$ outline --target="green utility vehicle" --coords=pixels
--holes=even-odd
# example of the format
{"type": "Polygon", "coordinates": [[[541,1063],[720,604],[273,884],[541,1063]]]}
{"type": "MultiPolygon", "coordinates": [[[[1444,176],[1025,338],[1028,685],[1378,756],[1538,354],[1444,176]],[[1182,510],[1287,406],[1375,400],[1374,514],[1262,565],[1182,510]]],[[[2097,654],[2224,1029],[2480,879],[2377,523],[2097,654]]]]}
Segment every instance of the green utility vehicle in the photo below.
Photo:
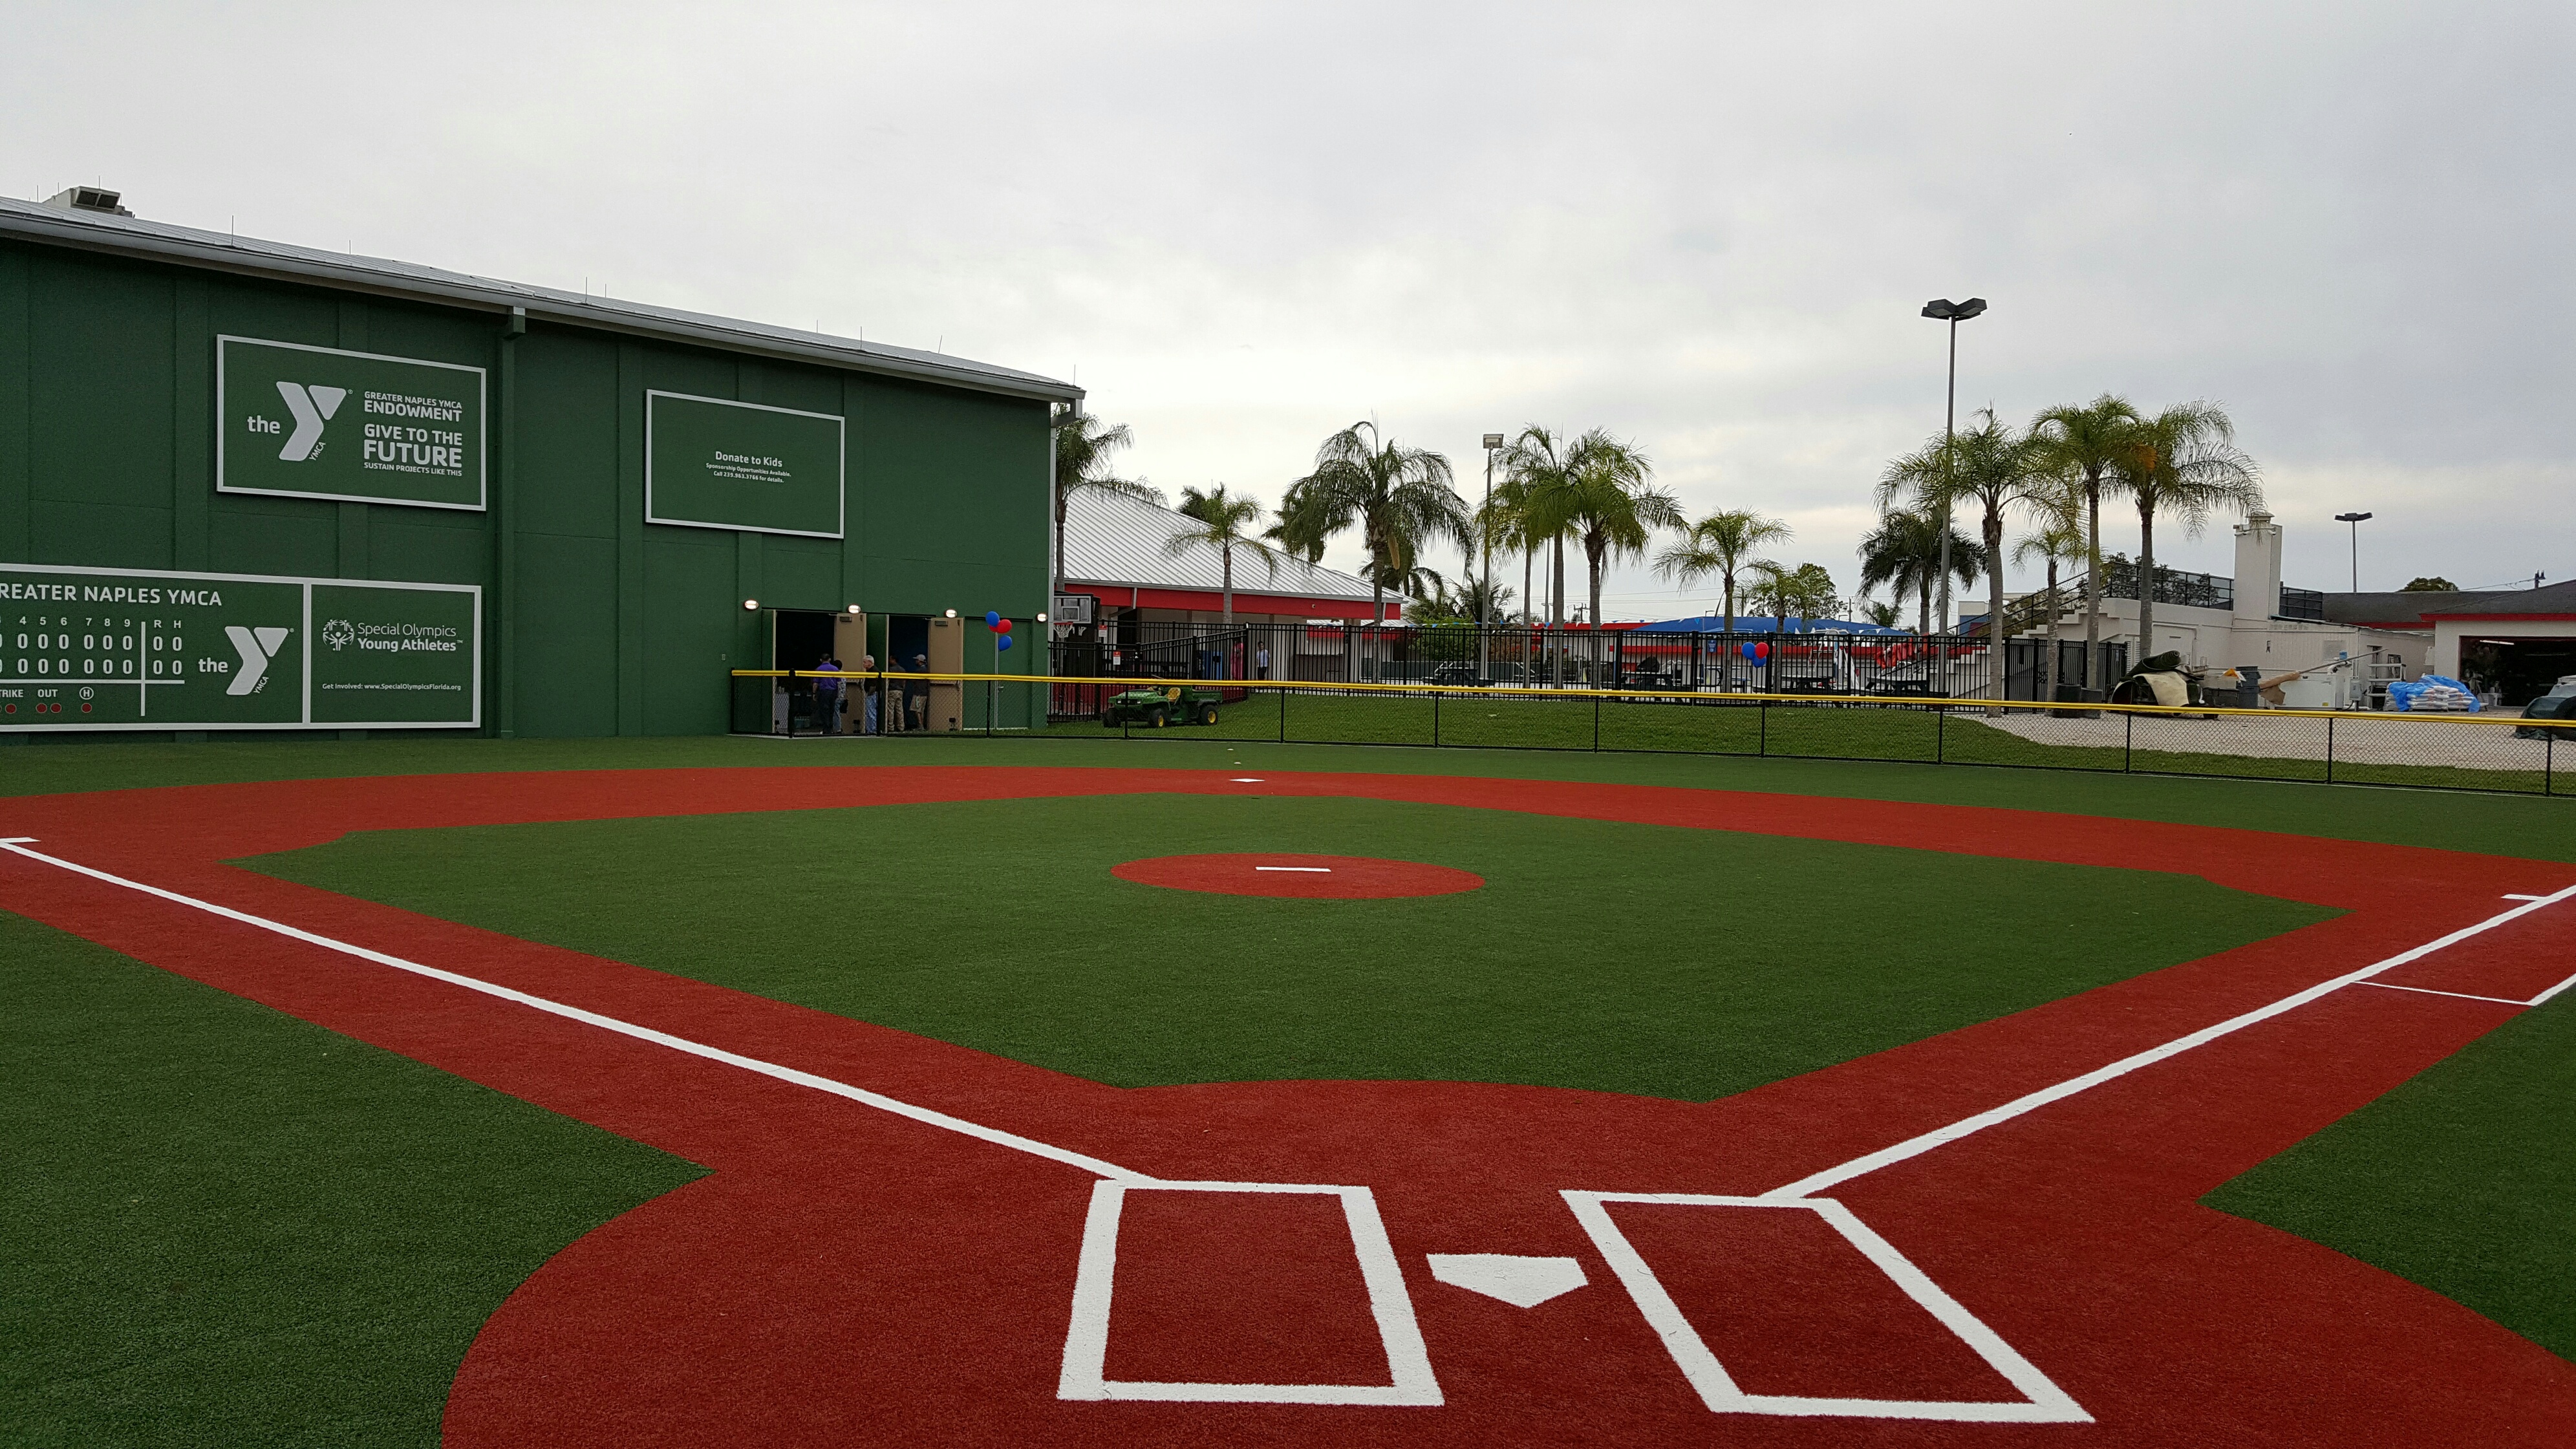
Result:
{"type": "Polygon", "coordinates": [[[1128,690],[1111,698],[1102,709],[1101,721],[1105,728],[1132,723],[1158,729],[1169,724],[1218,724],[1221,695],[1218,691],[1175,685],[1128,690]]]}

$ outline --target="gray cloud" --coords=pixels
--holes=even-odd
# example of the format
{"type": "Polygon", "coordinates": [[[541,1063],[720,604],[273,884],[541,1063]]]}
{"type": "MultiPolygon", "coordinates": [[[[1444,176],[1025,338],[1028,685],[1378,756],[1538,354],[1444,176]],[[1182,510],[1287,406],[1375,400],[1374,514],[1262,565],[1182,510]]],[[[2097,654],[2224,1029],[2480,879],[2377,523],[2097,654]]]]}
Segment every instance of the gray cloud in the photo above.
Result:
{"type": "MultiPolygon", "coordinates": [[[[2338,585],[2348,566],[2334,511],[2365,507],[2364,585],[2436,571],[2468,585],[2576,568],[2568,269],[2571,13],[2561,6],[2238,6],[846,7],[703,9],[18,7],[0,71],[0,187],[43,190],[103,177],[147,216],[378,254],[948,350],[1080,379],[1141,437],[1132,465],[1170,486],[1221,479],[1274,497],[1327,431],[1366,414],[1476,473],[1475,435],[1532,421],[1611,428],[1639,439],[1692,508],[1747,504],[1792,518],[1803,557],[1848,576],[1878,465],[1940,426],[1942,336],[1914,311],[1927,296],[1985,294],[1995,310],[1963,330],[1960,402],[2014,417],[2110,389],[2144,402],[2222,399],[2268,472],[2296,583],[2338,585]]],[[[1612,584],[1623,612],[1668,613],[1673,592],[1630,570],[1612,584]]],[[[2224,529],[2167,551],[2182,566],[2229,570],[2224,529]]]]}

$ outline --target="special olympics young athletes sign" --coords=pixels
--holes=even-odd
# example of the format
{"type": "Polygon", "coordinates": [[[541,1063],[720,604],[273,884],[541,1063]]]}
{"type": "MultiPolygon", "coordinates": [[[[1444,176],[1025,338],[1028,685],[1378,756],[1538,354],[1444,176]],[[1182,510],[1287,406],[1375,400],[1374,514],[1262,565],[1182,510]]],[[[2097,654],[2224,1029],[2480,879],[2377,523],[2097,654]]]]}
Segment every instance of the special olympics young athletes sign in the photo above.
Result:
{"type": "Polygon", "coordinates": [[[844,420],[839,416],[661,391],[646,392],[646,522],[653,523],[834,538],[844,535],[844,420]]]}
{"type": "Polygon", "coordinates": [[[479,726],[481,589],[474,586],[0,564],[0,730],[277,729],[317,727],[468,728],[479,726]]]}
{"type": "Polygon", "coordinates": [[[485,372],[476,367],[233,336],[216,338],[217,417],[216,487],[219,492],[253,493],[468,510],[485,509],[485,372]]]}

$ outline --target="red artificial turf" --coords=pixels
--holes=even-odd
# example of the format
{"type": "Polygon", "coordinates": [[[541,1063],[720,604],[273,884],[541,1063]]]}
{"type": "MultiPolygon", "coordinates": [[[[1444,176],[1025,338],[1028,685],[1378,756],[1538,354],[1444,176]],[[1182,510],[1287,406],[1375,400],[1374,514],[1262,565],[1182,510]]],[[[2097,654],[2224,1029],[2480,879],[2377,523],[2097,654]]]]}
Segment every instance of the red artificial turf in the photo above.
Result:
{"type": "MultiPolygon", "coordinates": [[[[2018,1426],[1712,1415],[1693,1394],[1558,1197],[1559,1190],[1754,1195],[2350,971],[2576,881],[2570,865],[2232,830],[2003,810],[1551,782],[1308,774],[1248,784],[1199,771],[792,769],[419,777],[113,792],[9,801],[0,830],[55,856],[1178,1180],[1366,1184],[1382,1211],[1446,1399],[1441,1408],[1062,1402],[1054,1394],[1091,1173],[721,1063],[303,943],[16,856],[0,857],[0,904],[132,955],[710,1166],[714,1174],[606,1225],[547,1263],[487,1323],[452,1390],[449,1444],[1114,1443],[2335,1444],[2543,1443],[2576,1440],[2576,1368],[2427,1290],[2193,1200],[2489,1030],[2512,1007],[2406,991],[2346,990],[1831,1192],[2087,1408],[2092,1426],[2018,1426]],[[2320,925],[1709,1104],[1474,1083],[1288,1082],[1117,1090],[890,1030],[276,881],[221,864],[365,829],[1134,791],[1362,796],[2195,874],[2350,912],[2320,925]],[[1592,1286],[1524,1311],[1429,1279],[1424,1253],[1524,1253],[1578,1258],[1592,1286]]],[[[1211,1328],[1176,1262],[1311,1253],[1310,1222],[1153,1219],[1138,1238],[1140,1317],[1113,1317],[1111,1366],[1210,1379],[1270,1361],[1347,1372],[1352,1352],[1312,1343],[1356,1321],[1349,1280],[1247,1268],[1244,1323],[1211,1328]]],[[[1726,1296],[1773,1294],[1762,1374],[1995,1394],[1945,1346],[1870,1346],[1835,1284],[1850,1266],[1784,1240],[1726,1271],[1726,1296]]],[[[2543,955],[2576,949],[2576,912],[2557,906],[2516,928],[2543,955]]]]}

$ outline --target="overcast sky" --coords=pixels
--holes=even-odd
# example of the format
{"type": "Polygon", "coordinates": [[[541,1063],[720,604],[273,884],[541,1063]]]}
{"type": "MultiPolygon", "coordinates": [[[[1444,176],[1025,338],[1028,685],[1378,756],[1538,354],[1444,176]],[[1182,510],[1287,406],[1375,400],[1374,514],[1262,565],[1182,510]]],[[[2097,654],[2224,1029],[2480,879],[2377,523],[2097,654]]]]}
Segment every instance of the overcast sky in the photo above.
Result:
{"type": "MultiPolygon", "coordinates": [[[[2288,582],[2343,589],[2351,570],[2338,511],[2363,510],[2361,585],[2389,589],[2426,572],[2469,586],[2576,576],[2576,303],[2569,269],[2576,9],[2566,5],[1406,6],[557,7],[11,5],[0,65],[0,190],[43,196],[77,181],[118,187],[141,216],[947,351],[1081,381],[1093,411],[1136,429],[1126,469],[1170,490],[1222,480],[1273,502],[1329,432],[1360,417],[1451,457],[1469,494],[1482,487],[1478,434],[1535,422],[1633,437],[1690,511],[1751,506],[1796,526],[1785,560],[1822,562],[1848,587],[1878,468],[1941,427],[1944,329],[1916,315],[1928,297],[1984,295],[1993,310],[1961,330],[1959,402],[2024,422],[2035,408],[2116,391],[2145,406],[2207,397],[2233,413],[2288,535],[2288,582]]],[[[1700,603],[1632,567],[1611,583],[1613,617],[1664,617],[1700,603]]],[[[2160,558],[2230,573],[2225,523],[2196,543],[2160,528],[2160,558]]],[[[2134,514],[2106,527],[2106,547],[2135,548],[2134,514]]]]}

